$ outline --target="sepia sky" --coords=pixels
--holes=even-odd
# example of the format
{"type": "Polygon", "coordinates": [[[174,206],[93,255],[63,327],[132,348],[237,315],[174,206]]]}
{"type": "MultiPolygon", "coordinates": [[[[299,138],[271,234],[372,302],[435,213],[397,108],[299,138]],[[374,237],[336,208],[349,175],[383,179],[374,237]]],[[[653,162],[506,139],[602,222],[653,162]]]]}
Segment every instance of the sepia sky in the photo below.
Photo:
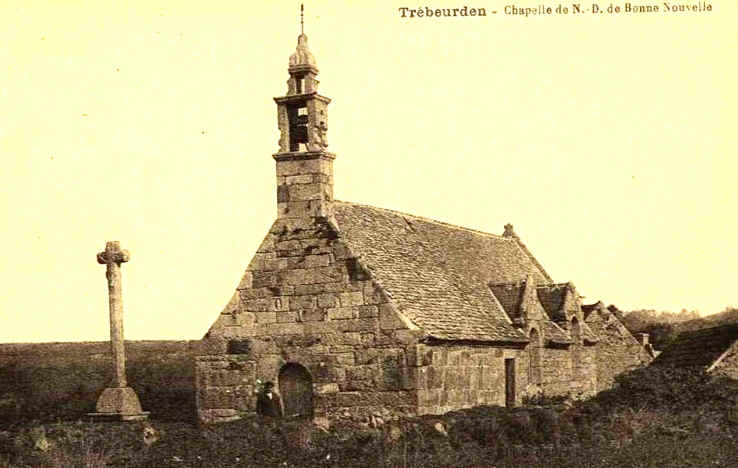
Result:
{"type": "MultiPolygon", "coordinates": [[[[738,113],[738,43],[736,2],[714,2],[711,13],[513,17],[501,14],[504,2],[465,3],[501,12],[482,18],[400,18],[398,7],[422,7],[394,2],[323,1],[306,3],[305,31],[320,70],[320,92],[330,98],[328,140],[335,155],[335,198],[388,208],[498,234],[508,221],[556,282],[573,281],[586,302],[605,301],[624,309],[693,310],[708,315],[738,304],[735,282],[738,260],[738,113]]],[[[299,1],[141,1],[5,1],[0,6],[0,241],[0,342],[106,340],[109,336],[105,268],[94,259],[107,240],[119,240],[132,257],[123,267],[125,333],[128,339],[200,339],[229,298],[276,214],[274,160],[278,138],[274,97],[286,94],[287,62],[299,32],[299,1]]],[[[426,3],[431,7],[465,5],[444,0],[426,3]]]]}

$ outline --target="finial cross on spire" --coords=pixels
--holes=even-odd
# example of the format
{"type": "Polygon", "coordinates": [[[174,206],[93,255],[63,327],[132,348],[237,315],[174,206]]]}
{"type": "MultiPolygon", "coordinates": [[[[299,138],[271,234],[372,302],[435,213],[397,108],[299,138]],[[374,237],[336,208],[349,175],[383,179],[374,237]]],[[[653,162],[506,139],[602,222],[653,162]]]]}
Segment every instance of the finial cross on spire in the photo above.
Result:
{"type": "Polygon", "coordinates": [[[301,18],[301,34],[304,34],[304,4],[301,4],[301,12],[300,10],[301,18]]]}

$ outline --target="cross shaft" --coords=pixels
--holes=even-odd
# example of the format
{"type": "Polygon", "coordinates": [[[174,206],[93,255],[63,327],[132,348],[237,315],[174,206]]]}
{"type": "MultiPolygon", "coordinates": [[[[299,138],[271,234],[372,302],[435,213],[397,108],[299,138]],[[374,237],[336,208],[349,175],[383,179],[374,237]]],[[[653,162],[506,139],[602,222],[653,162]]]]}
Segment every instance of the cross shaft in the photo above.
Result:
{"type": "Polygon", "coordinates": [[[127,387],[127,383],[125,371],[125,361],[123,329],[123,318],[122,297],[120,264],[129,261],[130,255],[127,250],[121,250],[119,241],[111,241],[106,243],[106,249],[96,255],[98,263],[107,265],[106,275],[108,280],[111,346],[113,356],[114,374],[113,387],[127,387]]]}

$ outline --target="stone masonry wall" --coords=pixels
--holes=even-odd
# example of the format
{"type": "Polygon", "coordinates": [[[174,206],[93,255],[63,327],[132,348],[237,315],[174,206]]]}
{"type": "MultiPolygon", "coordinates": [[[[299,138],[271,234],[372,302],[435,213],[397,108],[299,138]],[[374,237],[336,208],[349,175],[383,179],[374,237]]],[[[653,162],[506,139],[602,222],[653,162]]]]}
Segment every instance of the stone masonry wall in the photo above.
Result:
{"type": "Polygon", "coordinates": [[[505,358],[515,358],[516,394],[516,403],[521,404],[528,381],[528,366],[529,360],[523,350],[507,349],[486,346],[418,345],[418,366],[412,369],[417,390],[418,414],[440,414],[457,409],[481,405],[505,405],[505,358]]]}
{"type": "Polygon", "coordinates": [[[337,413],[350,409],[353,414],[376,411],[389,406],[410,414],[416,411],[417,401],[408,360],[415,357],[415,346],[420,334],[397,313],[387,294],[373,281],[337,235],[337,230],[327,221],[312,219],[280,219],[275,223],[251,262],[234,296],[205,337],[203,355],[197,359],[197,401],[200,419],[207,422],[232,418],[254,410],[253,393],[256,379],[278,382],[279,370],[287,363],[296,363],[305,367],[312,376],[315,414],[337,413]]]}
{"type": "Polygon", "coordinates": [[[543,365],[541,375],[542,382],[541,383],[542,393],[545,395],[566,395],[570,393],[572,380],[572,363],[570,350],[566,348],[543,348],[543,365]]]}
{"type": "Polygon", "coordinates": [[[601,391],[612,387],[616,376],[649,363],[652,359],[645,350],[616,317],[609,312],[603,311],[601,316],[599,311],[593,311],[587,322],[590,327],[598,336],[600,340],[596,347],[596,364],[597,372],[596,391],[601,391]]]}

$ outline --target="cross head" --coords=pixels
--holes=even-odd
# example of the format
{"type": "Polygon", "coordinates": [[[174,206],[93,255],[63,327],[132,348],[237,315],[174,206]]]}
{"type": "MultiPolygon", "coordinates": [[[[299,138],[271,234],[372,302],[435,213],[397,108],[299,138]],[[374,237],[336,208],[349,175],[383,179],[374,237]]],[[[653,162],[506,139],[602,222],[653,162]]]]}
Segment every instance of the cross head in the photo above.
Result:
{"type": "Polygon", "coordinates": [[[104,251],[97,253],[97,259],[98,263],[107,265],[124,263],[130,261],[130,255],[128,251],[120,249],[120,243],[117,241],[111,241],[106,243],[106,247],[104,251]]]}

